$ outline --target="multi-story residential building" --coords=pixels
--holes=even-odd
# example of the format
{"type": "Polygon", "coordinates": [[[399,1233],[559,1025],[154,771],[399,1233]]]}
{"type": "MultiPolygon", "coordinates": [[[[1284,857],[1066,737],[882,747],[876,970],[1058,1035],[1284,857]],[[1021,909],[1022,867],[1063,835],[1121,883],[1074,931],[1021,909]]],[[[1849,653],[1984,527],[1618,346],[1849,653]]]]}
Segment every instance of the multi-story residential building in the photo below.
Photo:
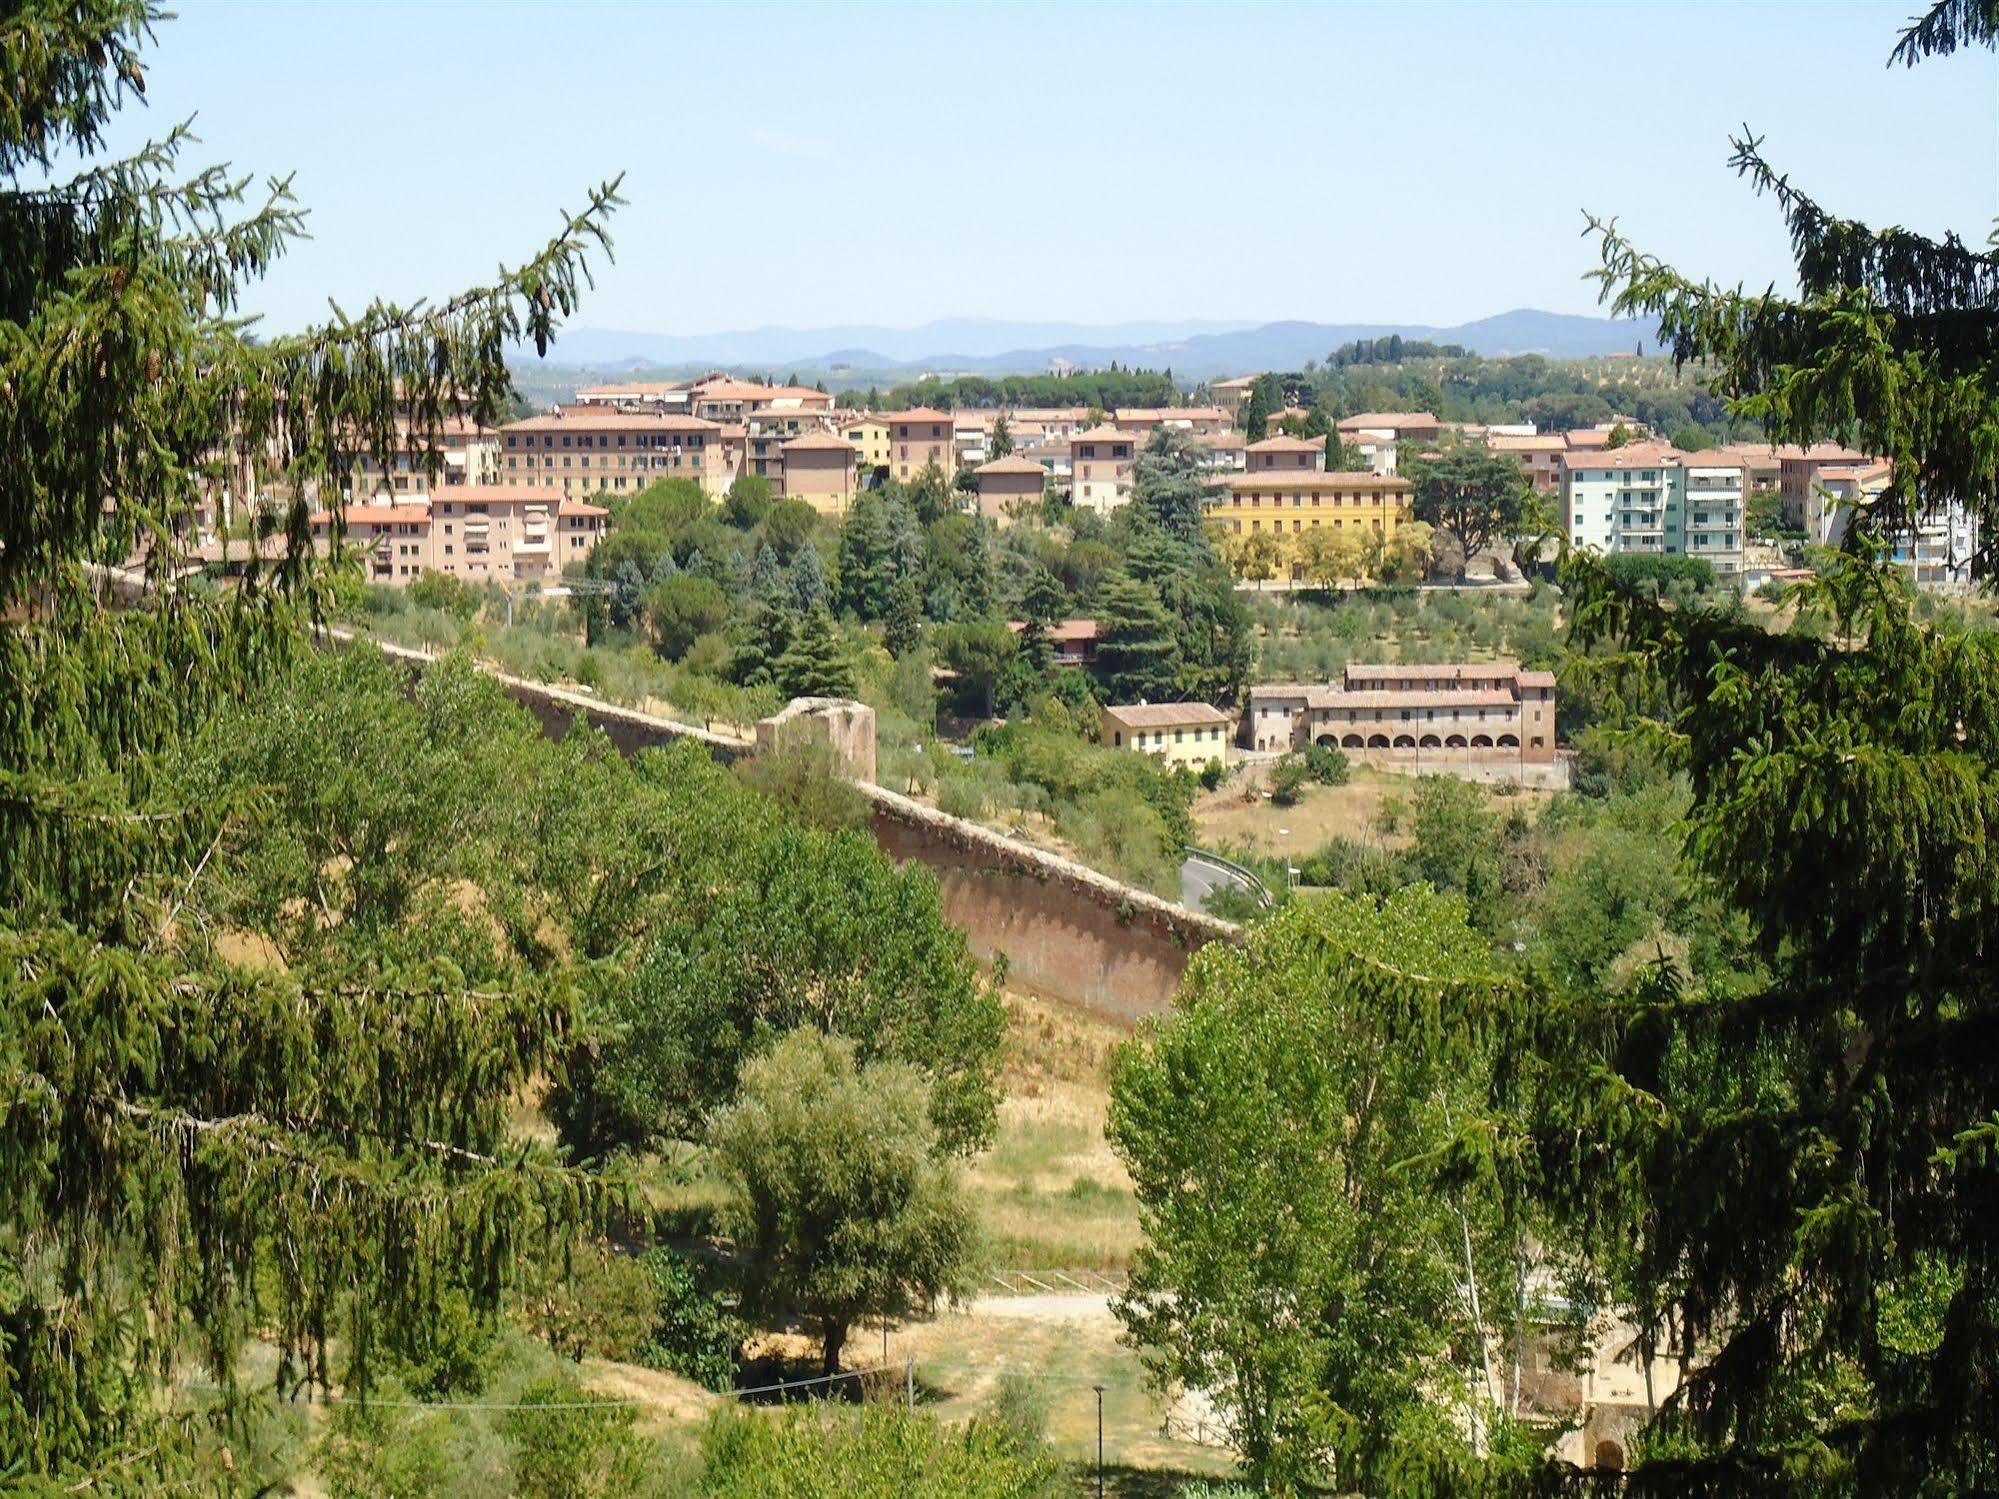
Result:
{"type": "Polygon", "coordinates": [[[828,432],[813,431],[786,440],[780,452],[779,479],[774,490],[786,498],[802,500],[824,515],[842,515],[858,490],[857,451],[847,440],[828,432]]]}
{"type": "Polygon", "coordinates": [[[1298,537],[1321,527],[1388,533],[1410,517],[1413,485],[1405,478],[1356,472],[1326,472],[1315,467],[1300,469],[1273,469],[1232,475],[1212,490],[1205,517],[1214,527],[1231,536],[1271,534],[1284,538],[1289,578],[1297,582],[1305,577],[1304,562],[1298,551],[1298,537]]]}
{"type": "Polygon", "coordinates": [[[396,423],[396,450],[382,463],[358,441],[341,454],[345,467],[341,488],[349,497],[362,498],[383,493],[399,495],[424,492],[430,489],[500,481],[501,434],[467,417],[453,416],[442,419],[435,434],[424,433],[406,421],[396,423]]]}
{"type": "Polygon", "coordinates": [[[1441,434],[1441,424],[1435,415],[1424,412],[1364,412],[1337,420],[1336,429],[1343,441],[1352,441],[1359,434],[1372,434],[1420,445],[1435,443],[1441,434]]]}
{"type": "Polygon", "coordinates": [[[1034,408],[1021,407],[1009,412],[1009,422],[1014,432],[1016,444],[1022,444],[1028,439],[1022,434],[1030,432],[1043,441],[1064,441],[1089,425],[1087,407],[1034,408]]]}
{"type": "Polygon", "coordinates": [[[954,419],[950,414],[925,407],[887,414],[891,452],[890,471],[895,480],[906,482],[916,477],[928,466],[934,464],[949,478],[956,470],[954,419]]]}
{"type": "Polygon", "coordinates": [[[693,392],[689,381],[637,382],[611,384],[579,389],[574,398],[575,404],[630,410],[653,410],[690,416],[693,392]]]}
{"type": "MultiPolygon", "coordinates": [[[[1971,562],[1978,540],[1978,519],[1961,504],[1919,505],[1910,523],[1887,537],[1889,563],[1905,572],[1912,584],[1929,590],[1967,587],[1972,582],[1971,562]]],[[[1871,508],[1893,481],[1893,466],[1887,460],[1861,460],[1851,463],[1818,463],[1812,489],[1806,496],[1806,529],[1813,539],[1833,548],[1843,544],[1853,518],[1871,508]]]]}
{"type": "Polygon", "coordinates": [[[1254,387],[1262,377],[1257,374],[1210,382],[1209,389],[1212,400],[1234,420],[1240,413],[1254,387]]]}
{"type": "Polygon", "coordinates": [[[1219,432],[1196,433],[1196,442],[1208,453],[1207,467],[1211,473],[1222,474],[1244,472],[1247,467],[1247,441],[1241,432],[1225,428],[1219,432]]]}
{"type": "Polygon", "coordinates": [[[724,492],[731,476],[718,424],[696,418],[660,413],[572,406],[555,413],[530,417],[501,429],[503,476],[506,483],[559,490],[575,496],[640,489],[667,476],[692,478],[713,496],[724,492]]]}
{"type": "Polygon", "coordinates": [[[1854,465],[1872,463],[1870,456],[1829,441],[1807,447],[1789,445],[1778,450],[1780,505],[1787,524],[1804,529],[1817,539],[1822,531],[1812,525],[1813,517],[1822,506],[1815,507],[1814,491],[1821,485],[1823,472],[1828,469],[1851,469],[1854,465]]]}
{"type": "Polygon", "coordinates": [[[1369,471],[1379,475],[1392,476],[1396,474],[1399,443],[1394,437],[1362,432],[1341,438],[1346,445],[1356,450],[1369,471]]]}
{"type": "Polygon", "coordinates": [[[1017,447],[1014,455],[1037,463],[1055,483],[1058,489],[1066,491],[1070,489],[1073,475],[1073,466],[1070,442],[1067,438],[1017,447]]]}
{"type": "Polygon", "coordinates": [[[1151,755],[1170,770],[1184,766],[1197,771],[1214,761],[1226,767],[1230,761],[1233,718],[1210,704],[1198,702],[1166,703],[1106,706],[1102,711],[1098,742],[1114,748],[1124,748],[1151,755]]]}
{"type": "Polygon", "coordinates": [[[985,462],[989,454],[993,430],[1001,414],[998,410],[961,408],[952,414],[954,453],[958,467],[976,467],[985,462]]]}
{"type": "Polygon", "coordinates": [[[1425,771],[1444,771],[1498,763],[1548,764],[1555,759],[1556,735],[1553,673],[1522,669],[1516,662],[1427,666],[1348,665],[1339,684],[1265,684],[1252,687],[1244,731],[1250,748],[1259,753],[1286,753],[1324,744],[1376,763],[1425,771]]]}
{"type": "Polygon", "coordinates": [[[888,469],[891,463],[890,427],[886,419],[871,413],[858,413],[844,416],[835,423],[839,435],[854,445],[857,451],[859,467],[865,471],[888,469]]]}
{"type": "Polygon", "coordinates": [[[1324,471],[1325,445],[1323,440],[1276,435],[1245,445],[1246,472],[1253,474],[1312,471],[1324,471]]]}
{"type": "Polygon", "coordinates": [[[1134,434],[1106,424],[1075,433],[1069,440],[1071,459],[1071,500],[1078,507],[1104,513],[1125,504],[1130,496],[1132,466],[1140,443],[1134,434]]]}
{"type": "Polygon", "coordinates": [[[1196,433],[1216,433],[1226,430],[1230,423],[1230,414],[1217,406],[1191,407],[1119,408],[1112,413],[1110,425],[1139,435],[1141,440],[1158,427],[1173,427],[1196,433]]]}
{"type": "Polygon", "coordinates": [[[1707,560],[1719,576],[1739,575],[1743,567],[1745,480],[1741,462],[1712,453],[1684,453],[1659,443],[1632,443],[1615,449],[1570,451],[1563,456],[1563,524],[1572,543],[1610,554],[1686,555],[1707,560]]]}
{"type": "Polygon", "coordinates": [[[1009,455],[980,465],[976,470],[978,512],[1001,526],[1008,525],[1040,504],[1050,476],[1039,462],[1021,455],[1009,455]]]}
{"type": "MultiPolygon", "coordinates": [[[[388,503],[347,505],[342,508],[343,544],[365,557],[368,581],[403,586],[432,571],[478,583],[538,583],[559,581],[565,564],[583,561],[607,527],[606,509],[546,489],[510,485],[455,487],[388,503]]],[[[315,545],[330,546],[334,529],[334,515],[321,510],[310,517],[315,545]]]]}
{"type": "Polygon", "coordinates": [[[1489,449],[1496,454],[1512,457],[1521,464],[1537,493],[1547,495],[1559,494],[1561,487],[1563,457],[1570,450],[1566,437],[1559,433],[1525,436],[1491,432],[1486,439],[1489,449]]]}
{"type": "Polygon", "coordinates": [[[831,418],[835,401],[829,393],[794,386],[770,386],[721,375],[712,375],[691,383],[691,414],[703,419],[726,424],[745,423],[750,416],[764,411],[796,411],[813,413],[825,418],[831,418]]]}

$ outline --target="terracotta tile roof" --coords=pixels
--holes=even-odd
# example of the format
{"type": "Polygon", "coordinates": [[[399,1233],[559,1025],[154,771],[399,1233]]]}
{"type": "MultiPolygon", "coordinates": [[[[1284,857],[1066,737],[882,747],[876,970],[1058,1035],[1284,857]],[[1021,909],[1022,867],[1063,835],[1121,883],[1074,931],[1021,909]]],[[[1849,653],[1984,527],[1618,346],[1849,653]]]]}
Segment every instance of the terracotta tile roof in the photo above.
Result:
{"type": "MultiPolygon", "coordinates": [[[[1091,618],[1071,618],[1049,625],[1047,629],[1048,638],[1057,642],[1084,642],[1096,639],[1099,631],[1098,622],[1091,618]]],[[[1009,629],[1019,633],[1026,628],[1023,621],[1009,621],[1009,629]]]]}
{"type": "Polygon", "coordinates": [[[1439,427],[1438,419],[1432,414],[1425,412],[1365,412],[1339,419],[1336,426],[1341,432],[1365,428],[1398,429],[1405,427],[1439,427]]]}
{"type": "MultiPolygon", "coordinates": [[[[350,528],[356,525],[380,525],[398,523],[427,522],[431,515],[427,504],[374,504],[366,502],[344,505],[342,513],[345,524],[350,528]]],[[[331,510],[321,510],[313,513],[310,518],[312,525],[330,524],[331,510]]]]}
{"type": "Polygon", "coordinates": [[[1042,465],[1030,459],[1015,455],[1009,455],[988,462],[976,468],[975,475],[1033,474],[1038,476],[1044,473],[1042,465]]]}
{"type": "Polygon", "coordinates": [[[1134,444],[1134,433],[1105,424],[1071,434],[1070,443],[1091,442],[1120,442],[1129,445],[1134,444]]]}
{"type": "Polygon", "coordinates": [[[841,451],[851,455],[857,452],[856,445],[841,437],[825,432],[813,432],[800,435],[784,443],[781,450],[787,454],[794,451],[841,451]]]}
{"type": "Polygon", "coordinates": [[[1530,453],[1546,452],[1559,453],[1567,449],[1566,438],[1560,434],[1546,434],[1531,436],[1496,434],[1487,439],[1490,450],[1497,452],[1530,453]]]}
{"type": "Polygon", "coordinates": [[[954,420],[951,414],[926,407],[918,407],[903,411],[886,414],[886,420],[892,425],[901,425],[917,423],[931,423],[952,424],[954,420]]]}
{"type": "Polygon", "coordinates": [[[1325,445],[1323,439],[1302,438],[1279,434],[1248,444],[1247,451],[1251,453],[1270,452],[1322,452],[1325,445]]]}
{"type": "Polygon", "coordinates": [[[1129,422],[1151,424],[1167,422],[1198,422],[1221,423],[1228,421],[1228,415],[1220,407],[1208,406],[1204,407],[1158,408],[1118,408],[1111,414],[1116,423],[1129,422]]]}
{"type": "Polygon", "coordinates": [[[1172,703],[1118,705],[1106,706],[1102,711],[1102,716],[1129,729],[1225,724],[1234,722],[1233,717],[1205,702],[1180,702],[1172,703]]]}
{"type": "Polygon", "coordinates": [[[604,385],[580,389],[577,393],[578,397],[589,396],[617,398],[621,397],[634,398],[654,397],[689,388],[686,382],[640,382],[604,385]]]}
{"type": "Polygon", "coordinates": [[[1515,693],[1500,688],[1451,691],[1350,689],[1335,685],[1305,684],[1268,684],[1251,688],[1251,700],[1301,701],[1310,709],[1365,709],[1518,707],[1515,693]]]}
{"type": "Polygon", "coordinates": [[[1227,481],[1232,489],[1265,491],[1378,489],[1400,491],[1412,488],[1411,481],[1399,476],[1383,476],[1368,472],[1347,471],[1287,470],[1273,469],[1229,475],[1227,481]]]}
{"type": "Polygon", "coordinates": [[[558,513],[563,516],[600,517],[608,516],[609,512],[608,508],[566,498],[561,501],[558,513]]]}
{"type": "Polygon", "coordinates": [[[1351,682],[1372,682],[1402,680],[1442,681],[1487,680],[1495,677],[1517,679],[1523,674],[1516,663],[1506,662],[1419,665],[1407,664],[1349,664],[1346,668],[1346,679],[1351,682]]]}
{"type": "Polygon", "coordinates": [[[681,431],[711,433],[720,430],[714,422],[676,413],[626,412],[593,408],[571,407],[562,413],[532,416],[506,425],[501,431],[526,433],[592,431],[681,431]]]}

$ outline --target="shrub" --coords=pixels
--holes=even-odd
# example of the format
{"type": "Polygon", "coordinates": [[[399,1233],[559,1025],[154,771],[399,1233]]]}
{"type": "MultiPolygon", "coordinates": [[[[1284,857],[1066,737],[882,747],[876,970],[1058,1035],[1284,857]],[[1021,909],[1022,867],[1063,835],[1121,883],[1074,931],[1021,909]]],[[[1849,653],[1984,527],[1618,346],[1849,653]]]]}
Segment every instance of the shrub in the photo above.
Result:
{"type": "Polygon", "coordinates": [[[1212,791],[1218,789],[1225,777],[1225,769],[1221,761],[1218,759],[1209,761],[1202,768],[1198,776],[1199,783],[1205,790],[1212,791]]]}
{"type": "Polygon", "coordinates": [[[651,1333],[638,1351],[638,1362],[682,1375],[712,1390],[724,1391],[733,1385],[737,1358],[745,1331],[742,1323],[725,1309],[717,1298],[702,1289],[692,1266],[684,1258],[665,1249],[655,1249],[641,1261],[650,1277],[657,1300],[656,1320],[651,1333]]]}
{"type": "Polygon", "coordinates": [[[804,725],[793,724],[780,734],[777,744],[736,764],[736,773],[744,783],[773,799],[802,821],[830,830],[857,827],[866,822],[870,806],[850,778],[852,769],[830,742],[804,725]]]}
{"type": "Polygon", "coordinates": [[[1291,806],[1297,802],[1311,774],[1305,760],[1287,754],[1273,766],[1269,775],[1269,786],[1272,801],[1279,806],[1291,806]]]}
{"type": "Polygon", "coordinates": [[[572,1381],[551,1378],[533,1382],[522,1391],[519,1408],[509,1411],[501,1424],[513,1451],[514,1492],[528,1499],[589,1499],[593,1496],[624,1496],[643,1482],[648,1464],[646,1445],[634,1430],[636,1410],[590,1394],[572,1381]]]}
{"type": "Polygon", "coordinates": [[[1312,779],[1327,785],[1345,785],[1349,779],[1349,763],[1346,756],[1339,750],[1329,745],[1314,744],[1307,749],[1304,759],[1306,768],[1312,779]]]}
{"type": "Polygon", "coordinates": [[[801,1408],[775,1419],[718,1410],[703,1437],[704,1466],[700,1492],[710,1499],[797,1499],[836,1494],[855,1499],[1050,1499],[1075,1492],[1061,1481],[1056,1464],[1046,1453],[1021,1454],[1006,1433],[981,1419],[960,1430],[944,1427],[928,1416],[877,1405],[855,1417],[846,1411],[801,1408]]]}
{"type": "MultiPolygon", "coordinates": [[[[424,1499],[444,1492],[450,1469],[441,1439],[446,1418],[432,1414],[409,1422],[400,1418],[404,1413],[358,1403],[343,1403],[335,1409],[326,1432],[313,1447],[313,1466],[331,1499],[375,1499],[384,1494],[403,1499],[424,1499]]],[[[393,1399],[393,1387],[378,1392],[393,1399]]]]}
{"type": "Polygon", "coordinates": [[[460,578],[434,571],[426,571],[409,585],[406,591],[411,603],[421,607],[438,609],[464,621],[473,620],[478,610],[481,594],[471,584],[460,578]]]}

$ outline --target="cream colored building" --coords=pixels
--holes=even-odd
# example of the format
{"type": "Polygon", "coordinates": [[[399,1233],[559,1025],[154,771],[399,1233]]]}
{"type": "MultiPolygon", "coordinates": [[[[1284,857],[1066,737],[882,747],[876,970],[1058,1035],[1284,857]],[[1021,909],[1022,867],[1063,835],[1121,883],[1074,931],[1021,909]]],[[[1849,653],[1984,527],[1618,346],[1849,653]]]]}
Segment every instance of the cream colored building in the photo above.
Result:
{"type": "Polygon", "coordinates": [[[664,413],[572,406],[555,413],[527,418],[501,429],[504,483],[555,490],[580,498],[593,494],[637,491],[664,477],[687,477],[699,483],[707,493],[718,496],[725,491],[732,473],[722,445],[722,428],[707,420],[664,413]]]}
{"type": "Polygon", "coordinates": [[[1215,761],[1227,767],[1231,760],[1234,717],[1204,702],[1109,706],[1102,710],[1099,741],[1106,746],[1129,749],[1154,756],[1170,769],[1183,766],[1196,771],[1215,761]]]}
{"type": "Polygon", "coordinates": [[[785,497],[804,501],[823,515],[843,515],[857,490],[857,453],[852,443],[830,433],[812,432],[788,440],[781,450],[781,476],[775,490],[785,497]]]}
{"type": "MultiPolygon", "coordinates": [[[[477,583],[553,583],[560,580],[565,564],[584,561],[591,547],[605,534],[609,513],[602,507],[565,497],[549,489],[509,486],[465,486],[386,503],[346,505],[341,512],[343,546],[363,556],[368,581],[404,587],[429,571],[477,583]]],[[[315,546],[331,545],[335,516],[321,510],[310,517],[315,546]]]]}
{"type": "Polygon", "coordinates": [[[1077,507],[1105,513],[1126,503],[1130,495],[1132,466],[1140,440],[1133,434],[1105,424],[1076,433],[1070,440],[1071,466],[1071,500],[1077,507]]]}
{"type": "Polygon", "coordinates": [[[1556,756],[1554,674],[1504,663],[1442,665],[1348,665],[1339,684],[1263,684],[1251,688],[1247,728],[1250,748],[1265,754],[1301,751],[1317,743],[1390,766],[1442,772],[1488,762],[1551,763],[1556,756]]]}
{"type": "Polygon", "coordinates": [[[869,413],[845,415],[836,422],[835,429],[839,435],[856,447],[859,467],[864,470],[887,469],[891,463],[890,430],[885,418],[869,413]]]}

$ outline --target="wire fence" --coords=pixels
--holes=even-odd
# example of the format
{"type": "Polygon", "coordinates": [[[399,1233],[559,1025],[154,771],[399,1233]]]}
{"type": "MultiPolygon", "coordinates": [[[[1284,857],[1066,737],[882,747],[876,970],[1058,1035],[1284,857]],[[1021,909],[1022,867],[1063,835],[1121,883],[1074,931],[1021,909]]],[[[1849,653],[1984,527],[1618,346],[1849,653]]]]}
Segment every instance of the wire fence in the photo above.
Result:
{"type": "Polygon", "coordinates": [[[1052,1269],[1022,1270],[1011,1269],[988,1272],[988,1283],[1005,1295],[1062,1294],[1093,1294],[1114,1295],[1124,1292],[1128,1282],[1123,1272],[1105,1272],[1083,1269],[1056,1270],[1052,1269]]]}

